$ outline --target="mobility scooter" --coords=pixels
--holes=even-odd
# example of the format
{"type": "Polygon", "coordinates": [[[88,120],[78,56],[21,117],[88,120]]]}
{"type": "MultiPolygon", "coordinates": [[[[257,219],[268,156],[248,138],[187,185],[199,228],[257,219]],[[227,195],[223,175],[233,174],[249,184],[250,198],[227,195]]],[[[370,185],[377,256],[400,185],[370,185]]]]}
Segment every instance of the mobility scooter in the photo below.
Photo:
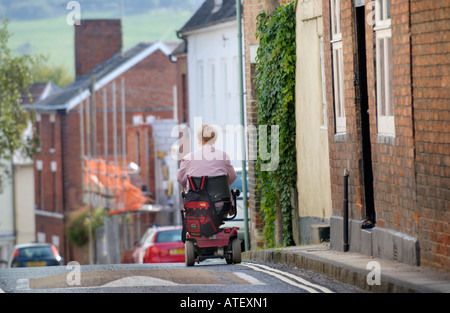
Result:
{"type": "Polygon", "coordinates": [[[188,177],[189,188],[187,193],[182,193],[185,203],[181,211],[183,225],[182,238],[185,243],[185,264],[188,266],[193,266],[196,260],[199,263],[205,259],[214,258],[224,258],[228,264],[232,264],[241,263],[241,244],[238,236],[237,227],[221,227],[224,221],[231,220],[236,217],[237,210],[236,199],[240,195],[240,190],[236,189],[230,190],[228,183],[228,179],[227,175],[216,176],[188,177]]]}

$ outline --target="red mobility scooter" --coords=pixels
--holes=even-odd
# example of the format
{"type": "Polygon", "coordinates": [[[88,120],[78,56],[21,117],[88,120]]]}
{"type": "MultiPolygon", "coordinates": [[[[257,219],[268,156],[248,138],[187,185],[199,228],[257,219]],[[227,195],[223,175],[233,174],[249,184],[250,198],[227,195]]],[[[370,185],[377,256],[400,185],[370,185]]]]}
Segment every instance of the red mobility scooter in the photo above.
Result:
{"type": "Polygon", "coordinates": [[[181,212],[183,225],[182,238],[185,244],[185,262],[187,266],[193,266],[196,260],[199,263],[205,259],[214,258],[224,258],[228,264],[241,263],[241,244],[238,238],[238,227],[221,227],[224,221],[235,219],[237,210],[236,199],[240,195],[240,190],[236,189],[230,190],[228,183],[228,179],[227,175],[216,176],[188,177],[189,189],[187,193],[183,192],[182,196],[185,202],[181,212]]]}

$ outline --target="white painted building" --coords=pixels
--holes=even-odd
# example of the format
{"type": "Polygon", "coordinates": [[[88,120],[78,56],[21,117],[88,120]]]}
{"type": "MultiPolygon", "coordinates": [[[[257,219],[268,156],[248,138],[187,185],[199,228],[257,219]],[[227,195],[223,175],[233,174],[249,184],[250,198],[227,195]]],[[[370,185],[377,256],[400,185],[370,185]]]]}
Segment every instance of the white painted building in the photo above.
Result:
{"type": "MultiPolygon", "coordinates": [[[[4,261],[7,261],[13,251],[14,245],[36,241],[35,226],[35,206],[34,195],[35,191],[34,178],[34,164],[32,159],[23,155],[16,151],[12,157],[12,161],[0,160],[6,164],[10,173],[3,182],[3,190],[0,190],[0,268],[5,266],[4,261]]],[[[31,97],[34,102],[44,99],[60,88],[49,82],[39,82],[32,85],[29,90],[31,97]]],[[[23,133],[24,139],[33,136],[31,122],[23,133]]],[[[25,103],[29,100],[27,96],[23,95],[22,102],[25,103]]]]}
{"type": "MultiPolygon", "coordinates": [[[[5,263],[8,259],[13,251],[14,244],[26,243],[35,241],[34,197],[34,173],[33,160],[29,158],[21,156],[18,152],[13,157],[13,161],[2,160],[8,168],[10,174],[3,182],[3,188],[0,192],[0,268],[5,266],[5,263]]],[[[31,135],[31,123],[25,132],[25,135],[31,135]]]]}
{"type": "MultiPolygon", "coordinates": [[[[239,71],[238,36],[235,0],[206,0],[198,10],[178,33],[187,41],[187,53],[189,108],[189,125],[193,133],[203,123],[218,125],[223,131],[215,147],[226,151],[236,166],[241,166],[240,137],[234,128],[240,124],[239,71]],[[232,143],[235,149],[230,148],[232,143]]],[[[192,136],[194,140],[192,148],[198,147],[196,137],[192,136]]]]}

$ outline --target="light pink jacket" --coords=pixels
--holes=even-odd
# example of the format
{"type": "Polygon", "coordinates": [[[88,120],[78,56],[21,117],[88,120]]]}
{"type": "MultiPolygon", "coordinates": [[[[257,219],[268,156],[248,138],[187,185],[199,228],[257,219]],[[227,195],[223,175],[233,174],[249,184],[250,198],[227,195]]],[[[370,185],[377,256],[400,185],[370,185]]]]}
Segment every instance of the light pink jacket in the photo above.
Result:
{"type": "Polygon", "coordinates": [[[228,180],[230,185],[234,182],[237,176],[235,171],[229,160],[229,156],[224,152],[209,145],[204,145],[202,148],[190,153],[180,160],[180,167],[177,173],[177,179],[182,187],[186,188],[187,182],[187,176],[213,176],[228,175],[228,180]]]}

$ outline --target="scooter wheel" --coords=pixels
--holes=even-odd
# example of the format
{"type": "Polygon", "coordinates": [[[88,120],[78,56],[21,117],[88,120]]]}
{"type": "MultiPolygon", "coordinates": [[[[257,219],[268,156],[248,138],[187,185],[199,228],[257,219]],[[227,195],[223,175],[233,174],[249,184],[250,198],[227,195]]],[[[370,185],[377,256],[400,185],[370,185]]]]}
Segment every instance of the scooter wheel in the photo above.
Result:
{"type": "Polygon", "coordinates": [[[232,242],[232,260],[234,264],[241,263],[242,258],[241,257],[241,244],[239,239],[238,238],[234,238],[232,242]]]}
{"type": "Polygon", "coordinates": [[[194,244],[192,241],[188,240],[185,243],[185,262],[186,266],[193,266],[195,263],[194,249],[194,244]]]}

